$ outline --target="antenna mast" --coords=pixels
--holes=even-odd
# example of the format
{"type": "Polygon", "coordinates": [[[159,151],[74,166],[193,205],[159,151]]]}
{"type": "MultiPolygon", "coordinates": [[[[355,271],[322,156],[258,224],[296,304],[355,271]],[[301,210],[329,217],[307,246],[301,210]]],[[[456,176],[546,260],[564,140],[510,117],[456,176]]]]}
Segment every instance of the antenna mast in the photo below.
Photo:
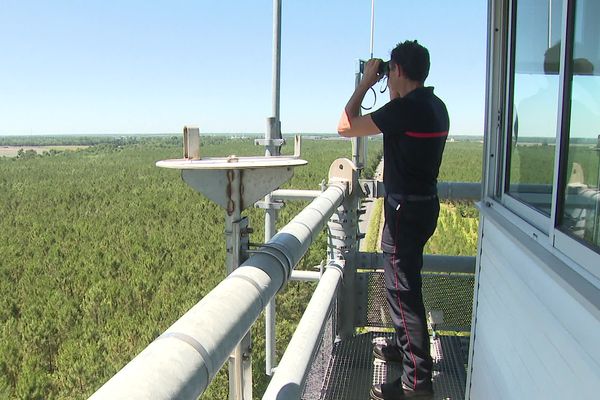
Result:
{"type": "MultiPolygon", "coordinates": [[[[362,171],[366,165],[367,147],[367,138],[363,137],[352,138],[352,160],[358,169],[362,171]]],[[[371,0],[371,9],[370,32],[370,59],[372,59],[374,55],[374,40],[375,8],[375,0],[371,0]]],[[[362,77],[363,61],[359,61],[358,68],[355,79],[355,85],[358,86],[362,77]]]]}
{"type": "Polygon", "coordinates": [[[372,59],[374,54],[374,6],[375,0],[371,0],[371,18],[370,39],[370,59],[372,59]]]}

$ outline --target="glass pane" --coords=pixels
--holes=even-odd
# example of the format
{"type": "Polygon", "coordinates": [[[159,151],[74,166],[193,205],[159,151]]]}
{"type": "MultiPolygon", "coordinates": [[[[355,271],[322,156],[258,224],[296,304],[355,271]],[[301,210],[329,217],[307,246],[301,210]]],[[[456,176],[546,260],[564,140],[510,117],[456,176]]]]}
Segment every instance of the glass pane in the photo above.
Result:
{"type": "Polygon", "coordinates": [[[506,191],[513,197],[548,215],[550,214],[556,137],[559,86],[561,2],[555,1],[523,0],[517,3],[516,15],[513,88],[512,104],[511,145],[509,149],[507,183],[506,191]]]}
{"type": "Polygon", "coordinates": [[[578,1],[575,16],[573,55],[572,67],[573,71],[571,97],[571,110],[569,124],[569,136],[565,185],[561,225],[564,230],[596,247],[600,246],[600,197],[599,193],[600,167],[600,43],[598,39],[600,35],[600,2],[595,0],[578,1]]]}

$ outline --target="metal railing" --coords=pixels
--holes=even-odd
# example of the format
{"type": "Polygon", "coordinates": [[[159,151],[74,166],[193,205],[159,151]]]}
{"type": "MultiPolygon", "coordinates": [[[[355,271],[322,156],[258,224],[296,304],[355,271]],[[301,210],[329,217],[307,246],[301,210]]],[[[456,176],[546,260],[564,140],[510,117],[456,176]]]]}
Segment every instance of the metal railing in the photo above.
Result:
{"type": "MultiPolygon", "coordinates": [[[[195,399],[200,396],[268,303],[289,279],[295,267],[336,209],[342,203],[347,192],[347,183],[338,180],[332,184],[270,240],[191,309],[98,390],[91,399],[195,399]]],[[[338,273],[329,268],[328,277],[338,273]]]]}
{"type": "Polygon", "coordinates": [[[343,275],[344,261],[332,261],[327,266],[304,313],[280,363],[262,399],[299,399],[301,395],[310,367],[320,345],[326,322],[329,316],[332,305],[336,298],[343,275]]]}
{"type": "MultiPolygon", "coordinates": [[[[381,255],[374,253],[358,253],[351,243],[356,241],[356,210],[349,214],[350,208],[355,207],[352,202],[348,203],[348,188],[352,183],[336,179],[288,224],[218,285],[195,306],[185,314],[96,392],[91,399],[195,399],[200,396],[271,299],[288,280],[317,280],[317,273],[292,271],[329,219],[330,249],[328,263],[310,302],[266,392],[263,399],[299,399],[307,378],[308,369],[318,349],[325,323],[330,316],[333,302],[338,301],[340,323],[336,327],[336,333],[343,334],[342,330],[353,332],[356,317],[353,304],[347,300],[355,297],[355,291],[360,285],[349,284],[348,275],[355,275],[356,268],[377,268],[381,266],[381,255]]],[[[435,271],[472,272],[474,268],[474,257],[425,256],[426,269],[435,271]]],[[[454,193],[461,199],[470,198],[462,194],[475,192],[471,184],[465,190],[454,184],[454,193]]],[[[314,197],[316,192],[302,196],[314,197]]]]}
{"type": "MultiPolygon", "coordinates": [[[[369,275],[379,281],[381,272],[375,272],[383,267],[382,253],[355,252],[351,267],[335,269],[328,268],[320,281],[302,318],[262,399],[267,400],[289,400],[323,398],[325,388],[321,387],[328,372],[319,374],[319,383],[316,388],[307,388],[306,385],[313,368],[322,361],[314,361],[323,346],[331,351],[326,342],[332,339],[325,334],[325,327],[335,312],[334,301],[338,301],[337,307],[341,308],[348,297],[341,294],[340,278],[346,287],[347,274],[353,273],[355,282],[352,286],[351,298],[356,299],[354,306],[355,312],[350,317],[353,329],[369,319],[367,302],[373,301],[369,292],[369,275]],[[355,269],[364,270],[358,274],[355,269]]],[[[461,280],[467,279],[464,289],[472,294],[472,281],[475,270],[475,256],[424,255],[423,273],[438,275],[443,279],[453,279],[457,277],[461,280]]],[[[480,198],[481,187],[479,183],[440,182],[439,187],[440,199],[457,201],[474,201],[480,198]]],[[[362,181],[361,186],[365,192],[365,183],[369,187],[380,187],[371,192],[381,196],[385,193],[377,182],[362,181]]],[[[345,321],[333,321],[333,336],[340,340],[340,328],[345,321]]],[[[329,371],[331,367],[316,366],[322,371],[329,371]]],[[[378,326],[389,326],[388,322],[378,326]]],[[[464,305],[460,304],[457,308],[462,309],[464,305]]],[[[470,311],[465,310],[470,319],[470,311]]],[[[469,327],[461,326],[462,330],[469,327]]],[[[325,362],[330,362],[331,356],[325,362]]],[[[462,293],[463,297],[469,293],[462,293]]]]}

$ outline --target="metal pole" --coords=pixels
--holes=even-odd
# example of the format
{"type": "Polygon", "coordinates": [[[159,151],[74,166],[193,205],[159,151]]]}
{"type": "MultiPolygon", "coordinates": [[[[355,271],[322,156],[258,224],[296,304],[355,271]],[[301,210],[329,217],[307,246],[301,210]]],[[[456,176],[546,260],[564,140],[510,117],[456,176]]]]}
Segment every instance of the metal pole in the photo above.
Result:
{"type": "Polygon", "coordinates": [[[240,255],[240,239],[239,230],[236,225],[241,221],[241,183],[240,170],[229,170],[227,173],[228,189],[230,193],[228,207],[225,219],[226,253],[226,265],[228,275],[232,272],[241,264],[240,255]]]}
{"type": "MultiPolygon", "coordinates": [[[[354,333],[354,324],[356,309],[355,277],[356,273],[356,256],[358,248],[358,211],[360,190],[353,189],[328,222],[328,240],[329,244],[328,259],[333,260],[344,260],[345,264],[343,285],[338,294],[338,336],[342,339],[351,338],[354,333]]],[[[358,188],[358,173],[354,168],[352,175],[353,188],[358,188]]]]}
{"type": "MultiPolygon", "coordinates": [[[[455,256],[437,255],[425,254],[423,257],[423,272],[446,273],[464,273],[471,274],[475,272],[476,260],[476,256],[455,256]]],[[[362,269],[379,269],[383,268],[383,254],[375,252],[368,253],[360,251],[357,255],[357,268],[362,269]]]]}
{"type": "MultiPolygon", "coordinates": [[[[240,224],[242,220],[241,213],[241,201],[242,195],[241,174],[241,170],[231,170],[227,172],[228,185],[230,189],[230,200],[225,219],[226,253],[226,265],[228,275],[238,268],[242,262],[241,249],[241,229],[240,224]]],[[[250,332],[247,332],[244,338],[235,347],[229,358],[229,400],[252,400],[252,382],[250,352],[251,341],[250,332]]]]}
{"type": "Polygon", "coordinates": [[[272,379],[262,399],[267,400],[299,399],[310,366],[321,341],[321,336],[342,277],[343,266],[332,263],[326,269],[297,327],[284,355],[281,360],[280,367],[272,379]]]}
{"type": "Polygon", "coordinates": [[[371,19],[370,40],[370,56],[371,60],[373,58],[374,50],[374,21],[375,23],[374,14],[374,6],[375,0],[372,0],[371,5],[371,19]]]}
{"type": "Polygon", "coordinates": [[[277,189],[271,193],[272,199],[277,200],[311,200],[319,196],[323,192],[320,190],[308,190],[286,189],[277,189]]]}
{"type": "MultiPolygon", "coordinates": [[[[366,167],[367,157],[367,144],[368,142],[366,137],[358,137],[352,139],[352,160],[360,172],[366,167]]],[[[370,58],[373,58],[374,54],[374,35],[375,13],[375,0],[371,0],[371,15],[370,38],[370,58]]],[[[360,61],[355,78],[355,88],[359,85],[362,75],[360,61]]]]}
{"type": "Polygon", "coordinates": [[[301,212],[277,234],[215,288],[96,392],[91,399],[156,399],[197,399],[204,391],[228,357],[258,317],[267,303],[288,280],[293,268],[301,259],[344,197],[346,185],[340,182],[332,185],[301,212]]]}
{"type": "Polygon", "coordinates": [[[282,4],[281,0],[273,0],[273,115],[278,123],[280,119],[280,75],[281,53],[281,22],[282,4]]]}
{"type": "MultiPolygon", "coordinates": [[[[443,200],[480,200],[482,187],[480,182],[438,182],[437,185],[438,197],[443,200]]],[[[360,180],[362,186],[367,185],[371,194],[371,197],[376,197],[380,198],[385,197],[385,188],[382,181],[364,180],[360,180]]],[[[552,188],[547,185],[521,185],[520,188],[523,188],[523,191],[534,193],[547,193],[552,188]]]]}
{"type": "MultiPolygon", "coordinates": [[[[366,149],[367,137],[356,137],[351,139],[352,145],[352,160],[358,170],[362,170],[365,166],[366,162],[366,149]]],[[[355,76],[355,88],[359,85],[362,75],[360,65],[359,66],[355,76]]],[[[360,114],[361,113],[359,109],[360,114]]]]}
{"type": "MultiPolygon", "coordinates": [[[[276,365],[276,301],[273,297],[268,303],[265,309],[265,371],[267,375],[271,376],[276,365]]],[[[265,242],[267,242],[274,236],[276,228],[275,224],[276,220],[276,209],[265,209],[265,242]]],[[[271,196],[267,195],[265,198],[265,202],[271,203],[271,196]]]]}
{"type": "Polygon", "coordinates": [[[290,278],[291,281],[310,282],[318,282],[323,274],[321,272],[313,271],[308,271],[294,270],[290,278]]]}
{"type": "Polygon", "coordinates": [[[264,145],[266,150],[266,156],[276,156],[280,154],[280,148],[283,143],[281,132],[280,109],[280,100],[281,46],[281,8],[282,10],[281,0],[273,0],[273,48],[272,71],[272,116],[267,119],[267,127],[264,140],[257,140],[256,143],[264,145]]]}
{"type": "Polygon", "coordinates": [[[548,48],[552,47],[552,0],[548,0],[547,5],[548,3],[548,25],[547,40],[547,44],[548,48]]]}
{"type": "MultiPolygon", "coordinates": [[[[269,121],[269,125],[265,137],[266,147],[265,156],[280,156],[280,146],[272,144],[275,139],[281,139],[280,104],[281,38],[281,15],[282,5],[281,0],[273,0],[273,79],[272,86],[273,116],[269,121]]],[[[276,347],[275,343],[276,337],[275,325],[276,319],[276,308],[275,297],[267,305],[265,311],[265,369],[267,375],[271,375],[276,363],[276,347]]],[[[265,209],[265,232],[264,239],[266,243],[273,237],[276,232],[277,209],[273,206],[273,200],[271,194],[267,194],[264,199],[265,209]]]]}

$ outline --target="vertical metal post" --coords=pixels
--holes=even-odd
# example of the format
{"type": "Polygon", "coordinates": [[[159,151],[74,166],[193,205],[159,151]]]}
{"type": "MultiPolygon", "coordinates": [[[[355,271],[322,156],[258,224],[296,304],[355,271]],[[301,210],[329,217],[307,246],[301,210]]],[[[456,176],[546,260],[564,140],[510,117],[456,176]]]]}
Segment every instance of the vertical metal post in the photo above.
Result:
{"type": "MultiPolygon", "coordinates": [[[[352,139],[352,160],[355,165],[359,171],[362,171],[366,165],[367,143],[367,137],[357,137],[352,139]]],[[[359,61],[359,65],[355,77],[355,87],[359,86],[362,76],[361,67],[360,65],[361,61],[359,61]]]]}
{"type": "Polygon", "coordinates": [[[356,257],[358,249],[358,208],[359,204],[358,171],[354,170],[352,174],[353,190],[345,199],[343,203],[337,209],[328,222],[329,241],[328,257],[330,262],[342,259],[345,263],[342,289],[338,292],[338,335],[339,339],[345,339],[353,336],[356,308],[355,278],[356,274],[356,257]]]}
{"type": "MultiPolygon", "coordinates": [[[[280,81],[281,49],[281,13],[282,7],[281,0],[273,0],[273,55],[272,108],[273,116],[268,119],[267,131],[265,135],[265,156],[279,156],[282,140],[280,114],[280,81]],[[275,140],[279,140],[278,144],[275,140]]],[[[276,362],[276,332],[275,328],[276,316],[276,306],[275,297],[267,304],[265,311],[265,369],[268,376],[272,375],[276,362]]],[[[264,240],[267,242],[276,234],[277,209],[270,193],[264,197],[265,217],[265,231],[264,240]]]]}
{"type": "MultiPolygon", "coordinates": [[[[276,320],[276,309],[275,296],[267,304],[265,311],[265,370],[267,375],[271,376],[276,365],[276,332],[275,328],[276,320]]],[[[273,209],[265,209],[265,242],[267,242],[275,235],[275,224],[277,216],[277,210],[273,209]]],[[[271,200],[271,196],[269,194],[265,199],[266,202],[271,200]]]]}
{"type": "Polygon", "coordinates": [[[273,0],[273,88],[272,86],[273,94],[273,115],[278,122],[280,118],[280,73],[281,51],[281,20],[282,4],[281,0],[273,0]]]}
{"type": "Polygon", "coordinates": [[[374,50],[374,25],[375,21],[374,14],[375,8],[374,6],[375,0],[371,0],[371,16],[370,37],[370,58],[373,58],[374,50]]]}
{"type": "MultiPolygon", "coordinates": [[[[226,263],[228,275],[236,269],[243,262],[245,257],[242,253],[242,231],[247,229],[247,219],[242,219],[241,214],[242,184],[242,172],[239,170],[227,170],[227,191],[229,196],[225,221],[226,251],[226,263]]],[[[252,389],[251,350],[251,335],[249,331],[241,341],[234,349],[229,359],[229,400],[252,400],[252,389]]]]}
{"type": "Polygon", "coordinates": [[[228,275],[240,265],[240,246],[239,223],[241,219],[241,170],[227,170],[226,174],[227,178],[227,186],[226,190],[228,195],[225,222],[226,248],[226,260],[228,275]]]}
{"type": "MultiPolygon", "coordinates": [[[[366,167],[367,157],[367,144],[368,142],[366,137],[358,137],[352,139],[352,160],[359,171],[359,174],[366,167]]],[[[375,14],[375,0],[371,0],[371,4],[370,47],[370,58],[373,58],[374,50],[374,36],[375,14]]],[[[355,78],[355,87],[359,86],[362,76],[362,65],[360,59],[355,78]]]]}

